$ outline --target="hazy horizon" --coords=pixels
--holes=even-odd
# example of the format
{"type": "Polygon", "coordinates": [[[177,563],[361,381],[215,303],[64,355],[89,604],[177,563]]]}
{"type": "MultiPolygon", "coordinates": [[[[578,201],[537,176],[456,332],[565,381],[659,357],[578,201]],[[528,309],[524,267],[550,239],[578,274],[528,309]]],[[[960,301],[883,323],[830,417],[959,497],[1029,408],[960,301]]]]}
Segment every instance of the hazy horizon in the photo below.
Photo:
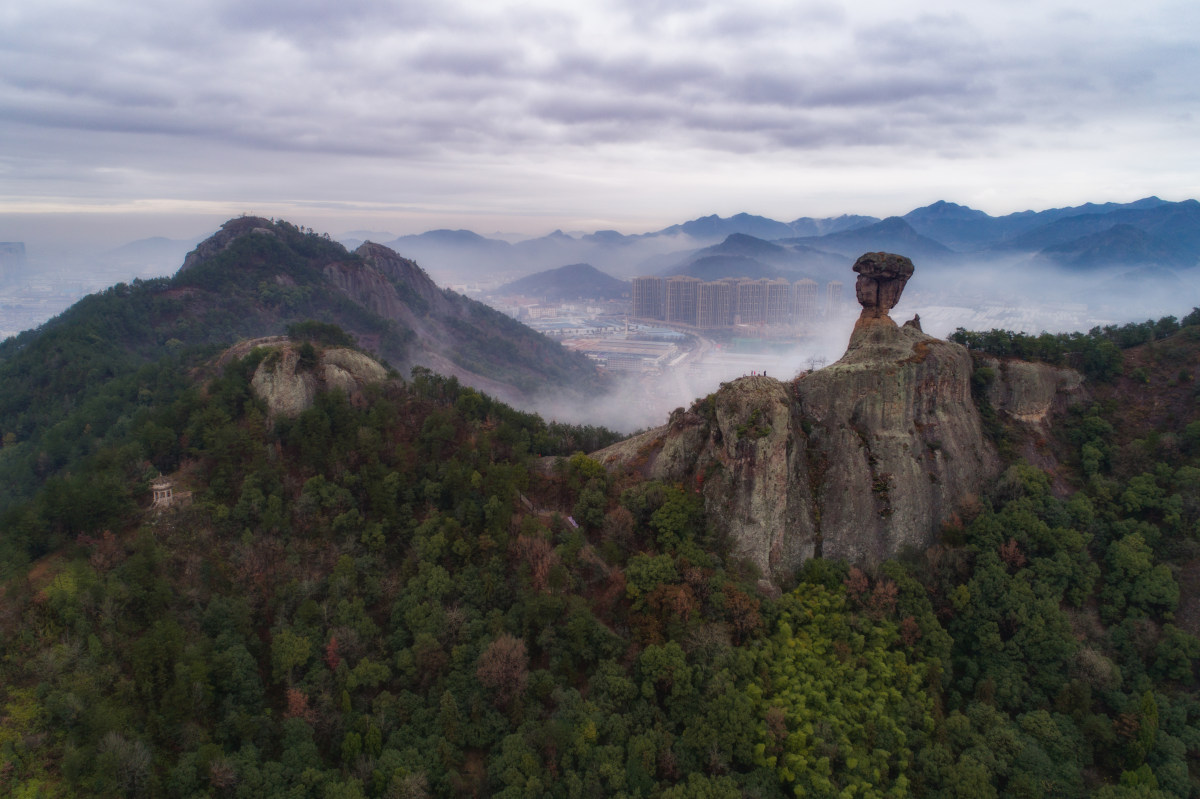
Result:
{"type": "Polygon", "coordinates": [[[108,209],[96,209],[90,212],[12,213],[0,210],[0,241],[24,242],[31,257],[69,257],[100,254],[136,242],[157,238],[179,241],[199,241],[215,233],[223,223],[239,216],[257,216],[284,220],[340,240],[357,233],[370,232],[396,238],[439,230],[467,230],[484,237],[513,242],[544,237],[558,231],[575,238],[610,229],[627,236],[647,234],[712,215],[728,218],[742,213],[786,223],[804,217],[824,219],[848,215],[876,216],[881,219],[905,214],[940,201],[966,206],[996,217],[1031,211],[1036,212],[1087,204],[1127,204],[1153,196],[1171,203],[1200,198],[1200,191],[1194,196],[1166,196],[1161,192],[1150,192],[1134,197],[1086,197],[1070,204],[1032,208],[1013,208],[996,212],[974,206],[956,197],[939,197],[918,205],[885,209],[855,208],[794,213],[784,209],[735,209],[731,211],[702,210],[690,216],[655,219],[633,227],[610,226],[589,228],[537,227],[535,218],[526,218],[527,226],[515,225],[522,230],[486,227],[495,218],[455,215],[420,217],[428,223],[422,227],[411,219],[345,215],[326,216],[320,213],[279,215],[253,208],[223,215],[160,213],[129,213],[108,209]]]}
{"type": "MultiPolygon", "coordinates": [[[[168,255],[103,257],[120,246],[153,236],[188,242],[203,238],[243,213],[282,219],[340,238],[357,229],[404,235],[449,227],[504,238],[544,236],[552,231],[646,233],[709,215],[753,214],[781,221],[858,214],[887,218],[945,199],[997,216],[1098,202],[1128,203],[1153,195],[1171,202],[1200,197],[1200,84],[1200,6],[1178,0],[1019,3],[996,6],[925,0],[910,3],[749,0],[734,7],[711,0],[597,0],[572,6],[538,0],[328,4],[191,0],[166,7],[127,1],[81,5],[59,0],[12,0],[0,31],[0,241],[24,241],[30,268],[62,279],[37,297],[44,319],[80,293],[122,280],[172,274],[182,261],[176,246],[168,255]]],[[[933,324],[950,324],[984,292],[1011,291],[1014,276],[1030,305],[1051,301],[1036,265],[1022,264],[1023,272],[958,280],[959,306],[924,291],[933,324]]],[[[1083,318],[1114,319],[1134,279],[1108,273],[1114,303],[1083,318]]],[[[38,318],[20,310],[0,319],[0,330],[22,329],[38,318]]],[[[440,285],[449,284],[453,268],[417,257],[440,285]]],[[[1160,301],[1190,303],[1194,292],[1185,281],[1160,301]]],[[[1043,317],[1051,323],[1080,317],[1053,305],[1043,317]]],[[[1070,306],[1075,288],[1066,277],[1057,291],[1070,306]]]]}
{"type": "Polygon", "coordinates": [[[393,3],[359,0],[340,6],[197,0],[167,7],[125,2],[81,6],[60,0],[13,0],[0,33],[0,177],[0,239],[26,241],[48,250],[74,235],[109,247],[148,235],[193,238],[242,213],[276,217],[332,233],[360,228],[405,234],[446,227],[537,236],[555,230],[646,232],[702,215],[748,213],[784,219],[857,213],[886,217],[945,198],[995,215],[1152,195],[1172,200],[1200,196],[1200,155],[1196,149],[1200,59],[1200,5],[1165,0],[1137,4],[1065,0],[993,7],[927,0],[907,4],[749,1],[735,8],[708,0],[603,0],[575,6],[544,2],[393,3]]]}

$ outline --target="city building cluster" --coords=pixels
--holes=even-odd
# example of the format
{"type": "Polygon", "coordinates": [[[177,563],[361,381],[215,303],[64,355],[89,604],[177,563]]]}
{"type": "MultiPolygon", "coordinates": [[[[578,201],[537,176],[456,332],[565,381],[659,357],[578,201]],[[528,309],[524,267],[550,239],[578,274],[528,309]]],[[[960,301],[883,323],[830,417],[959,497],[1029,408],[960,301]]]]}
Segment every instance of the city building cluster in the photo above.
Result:
{"type": "Polygon", "coordinates": [[[814,280],[724,278],[708,282],[689,276],[635,277],[633,283],[631,317],[665,321],[672,324],[691,326],[703,330],[727,329],[737,326],[805,326],[821,318],[836,316],[842,311],[844,287],[838,280],[826,283],[823,294],[814,280]]]}

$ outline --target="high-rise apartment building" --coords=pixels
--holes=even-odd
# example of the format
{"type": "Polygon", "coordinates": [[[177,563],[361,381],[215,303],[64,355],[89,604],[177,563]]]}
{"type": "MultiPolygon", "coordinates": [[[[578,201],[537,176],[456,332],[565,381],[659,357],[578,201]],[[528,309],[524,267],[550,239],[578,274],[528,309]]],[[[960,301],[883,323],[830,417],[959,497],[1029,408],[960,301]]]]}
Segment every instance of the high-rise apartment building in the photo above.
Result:
{"type": "Polygon", "coordinates": [[[666,305],[665,282],[662,278],[654,277],[634,277],[632,291],[632,316],[639,318],[660,320],[665,318],[666,305]]]}
{"type": "Polygon", "coordinates": [[[701,283],[698,290],[697,319],[696,325],[703,329],[712,329],[731,327],[733,315],[732,305],[733,301],[734,283],[728,280],[701,283]]]}
{"type": "Polygon", "coordinates": [[[826,286],[826,292],[825,313],[827,317],[831,318],[839,316],[843,312],[844,294],[844,286],[842,282],[838,281],[831,281],[826,286]]]}
{"type": "Polygon", "coordinates": [[[749,325],[765,325],[767,320],[767,280],[741,280],[736,287],[736,320],[738,324],[749,325]]]}
{"type": "Polygon", "coordinates": [[[686,276],[674,276],[666,279],[666,321],[696,326],[697,318],[698,288],[702,282],[697,278],[686,276]]]}
{"type": "Polygon", "coordinates": [[[795,324],[806,325],[815,320],[818,310],[818,286],[815,281],[806,278],[795,282],[792,287],[792,317],[795,324]]]}
{"type": "Polygon", "coordinates": [[[765,287],[764,291],[766,306],[765,313],[766,325],[781,325],[789,323],[791,306],[790,298],[791,288],[791,283],[783,278],[773,280],[764,280],[765,287]]]}

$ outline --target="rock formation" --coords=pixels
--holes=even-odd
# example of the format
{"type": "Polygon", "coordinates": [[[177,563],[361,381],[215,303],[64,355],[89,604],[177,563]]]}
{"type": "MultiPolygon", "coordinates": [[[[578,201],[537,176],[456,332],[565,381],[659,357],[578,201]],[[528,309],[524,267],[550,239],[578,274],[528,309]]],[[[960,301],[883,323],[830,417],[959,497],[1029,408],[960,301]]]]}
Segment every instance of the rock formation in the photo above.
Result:
{"type": "Polygon", "coordinates": [[[986,396],[994,409],[1003,414],[1006,419],[1022,423],[1044,434],[1050,417],[1055,412],[1065,410],[1066,406],[1084,397],[1083,375],[1070,368],[1016,360],[1001,360],[994,357],[977,358],[979,365],[993,370],[994,378],[987,387],[986,396]]]}
{"type": "Polygon", "coordinates": [[[910,258],[885,252],[873,252],[862,255],[852,267],[859,276],[856,282],[856,296],[863,309],[861,316],[876,318],[885,316],[898,302],[905,285],[914,272],[914,266],[910,258]]]}
{"type": "Polygon", "coordinates": [[[318,391],[339,389],[355,400],[360,396],[365,385],[387,379],[387,372],[380,364],[364,354],[345,348],[333,348],[317,351],[315,363],[304,363],[298,346],[285,339],[276,337],[259,343],[270,347],[271,351],[258,366],[251,380],[251,387],[255,394],[266,402],[270,415],[297,416],[312,405],[318,391]]]}
{"type": "MultiPolygon", "coordinates": [[[[737,553],[753,562],[774,585],[788,584],[801,562],[816,555],[873,565],[910,547],[923,548],[935,541],[940,526],[968,495],[980,492],[1000,471],[999,455],[984,434],[979,413],[971,393],[972,357],[964,347],[924,334],[917,323],[898,326],[888,316],[913,268],[908,258],[873,252],[858,260],[858,294],[863,310],[844,356],[835,364],[785,383],[766,377],[743,378],[727,384],[686,411],[673,414],[669,424],[594,454],[610,468],[638,468],[649,477],[683,483],[702,493],[711,521],[734,541],[737,553]]],[[[1041,411],[1058,382],[1040,371],[1010,370],[1017,383],[996,389],[998,403],[1041,411]]]]}
{"type": "Polygon", "coordinates": [[[217,233],[200,243],[195,249],[188,253],[179,271],[183,272],[193,268],[226,249],[239,237],[247,234],[254,233],[273,237],[277,237],[271,221],[260,217],[244,216],[229,220],[223,224],[217,233]]]}

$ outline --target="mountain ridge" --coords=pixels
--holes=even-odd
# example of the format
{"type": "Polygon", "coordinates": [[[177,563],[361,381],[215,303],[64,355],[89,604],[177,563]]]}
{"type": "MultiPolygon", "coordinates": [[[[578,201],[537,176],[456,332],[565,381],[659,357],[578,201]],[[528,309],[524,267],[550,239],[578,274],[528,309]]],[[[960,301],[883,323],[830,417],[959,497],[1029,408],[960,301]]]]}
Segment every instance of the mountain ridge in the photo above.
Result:
{"type": "Polygon", "coordinates": [[[174,277],[122,284],[83,299],[47,323],[0,343],[0,381],[7,385],[0,406],[0,428],[20,445],[0,460],[0,475],[21,495],[70,464],[89,446],[85,428],[101,430],[120,421],[105,410],[108,394],[148,389],[141,375],[165,368],[162,364],[197,363],[241,339],[283,334],[289,326],[313,320],[338,326],[358,338],[359,345],[406,372],[415,367],[429,367],[499,396],[526,401],[546,391],[583,395],[602,393],[607,384],[590,361],[481,303],[438,287],[421,267],[380,244],[363,244],[352,254],[336,242],[281,221],[246,216],[232,220],[190,252],[174,277]]]}
{"type": "Polygon", "coordinates": [[[631,293],[631,283],[617,279],[586,263],[566,265],[534,274],[503,285],[491,293],[497,295],[515,294],[559,301],[565,301],[584,298],[591,299],[618,299],[631,293]]]}

